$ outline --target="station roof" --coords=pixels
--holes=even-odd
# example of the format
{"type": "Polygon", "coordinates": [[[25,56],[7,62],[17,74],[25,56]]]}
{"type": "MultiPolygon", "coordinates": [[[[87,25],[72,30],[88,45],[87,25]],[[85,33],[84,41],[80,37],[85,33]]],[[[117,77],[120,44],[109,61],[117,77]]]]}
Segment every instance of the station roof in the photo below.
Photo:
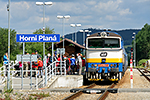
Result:
{"type": "MultiPolygon", "coordinates": [[[[85,47],[77,43],[76,43],[69,39],[65,38],[64,40],[65,44],[68,43],[75,45],[77,47],[82,48],[80,49],[85,49],[85,47]]],[[[55,45],[57,49],[58,45],[62,45],[63,44],[63,40],[59,41],[61,42],[57,42],[55,45]]],[[[51,47],[52,46],[48,47],[51,48],[51,47]]]]}

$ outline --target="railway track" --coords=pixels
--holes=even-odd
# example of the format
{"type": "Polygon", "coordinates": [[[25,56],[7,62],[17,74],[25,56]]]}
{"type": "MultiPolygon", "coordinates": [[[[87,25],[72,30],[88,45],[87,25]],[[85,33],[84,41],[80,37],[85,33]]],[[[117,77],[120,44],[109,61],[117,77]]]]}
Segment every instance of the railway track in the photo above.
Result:
{"type": "Polygon", "coordinates": [[[137,68],[140,73],[150,82],[150,77],[149,74],[150,76],[150,71],[147,70],[142,68],[141,69],[137,68]]]}
{"type": "MultiPolygon", "coordinates": [[[[64,100],[72,100],[77,97],[83,94],[82,89],[78,91],[77,92],[75,91],[72,92],[76,92],[76,93],[69,96],[63,99],[64,100]]],[[[91,88],[95,86],[97,84],[94,83],[92,84],[87,87],[84,88],[91,88]]]]}
{"type": "MultiPolygon", "coordinates": [[[[105,100],[106,96],[107,97],[109,93],[108,89],[106,89],[106,91],[96,100],[105,100]]],[[[116,85],[114,83],[107,88],[112,88],[116,85]]]]}
{"type": "Polygon", "coordinates": [[[92,99],[93,100],[104,100],[107,96],[109,93],[110,92],[116,92],[116,91],[112,89],[115,85],[114,83],[110,85],[105,86],[101,86],[97,85],[94,83],[84,88],[76,89],[72,90],[72,92],[77,92],[63,99],[64,100],[81,100],[87,98],[90,100],[92,99]]]}

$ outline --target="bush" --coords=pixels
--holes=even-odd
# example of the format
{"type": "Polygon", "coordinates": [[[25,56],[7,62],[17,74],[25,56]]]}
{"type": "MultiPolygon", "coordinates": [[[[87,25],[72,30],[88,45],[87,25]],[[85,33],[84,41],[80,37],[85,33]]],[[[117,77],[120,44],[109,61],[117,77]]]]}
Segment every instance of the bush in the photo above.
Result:
{"type": "Polygon", "coordinates": [[[145,64],[148,59],[141,59],[138,63],[139,66],[145,67],[145,64]]]}

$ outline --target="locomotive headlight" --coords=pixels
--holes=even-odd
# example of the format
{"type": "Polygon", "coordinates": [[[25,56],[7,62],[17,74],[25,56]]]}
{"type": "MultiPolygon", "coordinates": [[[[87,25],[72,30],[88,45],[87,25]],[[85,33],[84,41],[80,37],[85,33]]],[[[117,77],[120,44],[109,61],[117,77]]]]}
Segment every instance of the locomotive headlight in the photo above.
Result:
{"type": "Polygon", "coordinates": [[[101,32],[101,36],[104,37],[108,36],[107,35],[107,33],[105,32],[101,32]]]}
{"type": "Polygon", "coordinates": [[[97,67],[97,64],[93,65],[96,67],[97,67]]]}
{"type": "Polygon", "coordinates": [[[114,65],[112,64],[109,66],[112,67],[114,65]]]}

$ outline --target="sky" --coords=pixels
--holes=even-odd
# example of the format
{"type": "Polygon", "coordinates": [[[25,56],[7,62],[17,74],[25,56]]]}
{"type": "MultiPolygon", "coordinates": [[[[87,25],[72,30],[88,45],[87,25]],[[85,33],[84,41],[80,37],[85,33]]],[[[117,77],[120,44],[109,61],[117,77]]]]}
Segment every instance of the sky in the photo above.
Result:
{"type": "MultiPolygon", "coordinates": [[[[76,31],[83,29],[93,28],[100,29],[110,29],[114,30],[129,29],[141,29],[146,23],[150,24],[150,0],[52,0],[50,1],[54,3],[51,6],[47,5],[45,7],[45,26],[49,27],[50,29],[54,29],[55,33],[60,33],[62,36],[63,30],[62,23],[62,19],[57,19],[58,14],[59,15],[66,16],[66,15],[70,15],[70,19],[64,19],[64,34],[68,34],[74,32],[75,32],[75,28],[70,26],[70,24],[79,24],[83,25],[80,27],[76,27],[76,31]]],[[[42,0],[10,0],[10,27],[11,29],[15,29],[18,33],[32,33],[36,31],[36,29],[39,29],[43,27],[43,6],[38,6],[37,7],[36,2],[42,2],[44,1],[42,0]]],[[[4,28],[8,28],[8,13],[7,8],[8,0],[0,0],[0,27],[4,28]]],[[[48,2],[50,0],[46,0],[43,2],[48,2]]]]}

